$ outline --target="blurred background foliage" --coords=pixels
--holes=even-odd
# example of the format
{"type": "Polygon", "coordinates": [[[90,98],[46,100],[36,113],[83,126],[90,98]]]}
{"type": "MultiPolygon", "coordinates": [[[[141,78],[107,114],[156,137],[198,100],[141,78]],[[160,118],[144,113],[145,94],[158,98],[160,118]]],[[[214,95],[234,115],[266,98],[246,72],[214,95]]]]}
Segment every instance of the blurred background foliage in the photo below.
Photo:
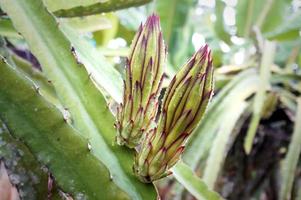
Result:
{"type": "MultiPolygon", "coordinates": [[[[254,199],[267,200],[278,199],[282,200],[301,199],[301,163],[300,159],[301,145],[301,36],[301,1],[296,0],[181,0],[129,1],[123,4],[118,0],[113,1],[85,0],[44,0],[45,5],[57,18],[58,23],[66,25],[63,30],[73,45],[78,45],[80,60],[86,59],[95,64],[87,67],[91,72],[96,73],[95,82],[106,95],[110,105],[114,106],[114,102],[120,100],[125,61],[129,51],[129,46],[138,27],[151,13],[157,13],[160,17],[163,34],[168,48],[168,60],[165,85],[186,60],[201,46],[208,43],[212,53],[215,70],[215,94],[205,117],[188,143],[181,164],[172,170],[179,183],[172,176],[156,183],[162,199],[198,199],[198,189],[202,190],[202,185],[192,186],[178,177],[187,165],[194,170],[196,175],[211,189],[217,192],[226,199],[254,199]],[[98,64],[103,68],[115,68],[118,73],[113,72],[109,75],[98,69],[98,64]],[[110,83],[105,80],[113,78],[110,83]]],[[[42,199],[40,195],[51,195],[53,199],[65,195],[54,186],[50,191],[46,184],[50,179],[46,170],[41,169],[29,150],[9,135],[4,124],[0,129],[0,156],[4,161],[12,182],[17,186],[20,196],[25,199],[42,199]]],[[[0,11],[0,51],[2,55],[11,54],[11,58],[21,66],[23,70],[37,81],[44,82],[40,77],[41,70],[40,64],[30,52],[22,36],[15,31],[11,21],[4,12],[0,11]]],[[[56,95],[53,88],[42,82],[45,87],[49,98],[56,95]]]]}

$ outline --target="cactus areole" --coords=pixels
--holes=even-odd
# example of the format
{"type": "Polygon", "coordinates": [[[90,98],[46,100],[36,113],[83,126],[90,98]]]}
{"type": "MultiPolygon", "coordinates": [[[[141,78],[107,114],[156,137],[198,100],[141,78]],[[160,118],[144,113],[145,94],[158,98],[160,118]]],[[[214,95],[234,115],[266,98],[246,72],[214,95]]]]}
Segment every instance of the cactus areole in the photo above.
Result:
{"type": "Polygon", "coordinates": [[[163,99],[160,113],[155,122],[158,109],[158,96],[160,92],[163,73],[163,68],[166,57],[166,52],[160,29],[159,18],[153,14],[147,20],[144,26],[140,26],[131,46],[131,52],[127,62],[124,92],[124,98],[118,109],[116,126],[117,130],[117,143],[132,148],[136,147],[136,154],[133,169],[136,176],[143,182],[151,182],[167,176],[171,173],[169,169],[176,164],[184,150],[186,141],[201,120],[206,110],[208,104],[213,93],[213,70],[211,53],[207,45],[199,49],[188,61],[173,78],[168,86],[163,99]]]}

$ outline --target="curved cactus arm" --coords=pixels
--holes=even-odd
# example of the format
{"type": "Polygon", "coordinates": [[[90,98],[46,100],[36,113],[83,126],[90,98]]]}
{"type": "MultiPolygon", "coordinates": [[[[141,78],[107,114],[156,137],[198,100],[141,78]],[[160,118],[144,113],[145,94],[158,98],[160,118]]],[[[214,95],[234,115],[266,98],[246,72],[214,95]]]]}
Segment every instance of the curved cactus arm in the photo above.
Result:
{"type": "Polygon", "coordinates": [[[113,144],[115,135],[113,124],[115,120],[107,105],[103,96],[95,86],[91,80],[92,74],[89,75],[84,67],[77,61],[74,49],[64,35],[60,30],[60,24],[56,22],[55,18],[48,12],[41,1],[31,0],[0,0],[0,6],[8,15],[11,19],[15,27],[23,36],[28,44],[30,49],[42,65],[43,71],[47,77],[53,84],[60,101],[66,109],[70,112],[72,119],[70,120],[81,135],[88,139],[91,146],[91,153],[97,157],[109,170],[112,176],[112,179],[122,190],[127,192],[132,199],[155,199],[157,195],[154,187],[151,183],[147,185],[140,182],[136,178],[132,173],[133,151],[125,149],[113,144]]]}
{"type": "Polygon", "coordinates": [[[74,47],[77,56],[78,62],[83,63],[93,81],[94,81],[96,85],[103,89],[117,102],[122,102],[122,88],[123,82],[122,78],[120,74],[114,67],[111,63],[107,62],[103,55],[98,52],[94,46],[87,41],[80,37],[77,32],[66,23],[60,25],[61,29],[74,47]]]}
{"type": "Polygon", "coordinates": [[[105,12],[109,12],[113,11],[127,8],[135,6],[140,6],[144,4],[148,3],[152,0],[126,0],[128,1],[120,0],[107,0],[107,1],[94,4],[87,6],[79,6],[68,9],[63,9],[55,11],[54,14],[59,17],[71,17],[84,16],[102,13],[105,12]]]}
{"type": "Polygon", "coordinates": [[[111,199],[123,199],[128,198],[126,194],[118,188],[110,178],[109,172],[103,164],[94,156],[89,152],[88,143],[84,138],[79,135],[77,131],[67,124],[64,119],[62,114],[51,104],[44,100],[33,83],[23,76],[19,72],[8,65],[2,57],[0,64],[0,116],[7,126],[12,135],[25,143],[35,155],[39,161],[45,165],[54,175],[59,185],[67,192],[71,192],[75,197],[83,195],[89,199],[98,199],[102,198],[111,199]]]}
{"type": "MultiPolygon", "coordinates": [[[[105,58],[99,53],[93,45],[79,36],[77,31],[72,28],[71,27],[66,20],[64,21],[60,21],[61,25],[60,27],[74,47],[76,51],[78,62],[84,64],[89,74],[93,74],[92,78],[96,85],[97,85],[111,95],[112,99],[113,99],[117,102],[122,102],[122,78],[118,71],[113,67],[111,63],[107,62],[105,58]]],[[[14,27],[10,19],[0,19],[0,34],[7,37],[14,36],[18,36],[18,38],[24,38],[17,31],[14,27]],[[6,29],[9,29],[10,36],[6,31],[6,29]]],[[[21,63],[21,65],[17,65],[24,71],[24,66],[26,75],[32,75],[35,77],[32,77],[35,82],[41,83],[46,81],[47,84],[43,83],[47,88],[52,87],[45,77],[42,82],[40,77],[40,73],[33,72],[34,70],[30,69],[26,66],[26,62],[19,57],[13,56],[12,57],[15,62],[21,63]]]]}

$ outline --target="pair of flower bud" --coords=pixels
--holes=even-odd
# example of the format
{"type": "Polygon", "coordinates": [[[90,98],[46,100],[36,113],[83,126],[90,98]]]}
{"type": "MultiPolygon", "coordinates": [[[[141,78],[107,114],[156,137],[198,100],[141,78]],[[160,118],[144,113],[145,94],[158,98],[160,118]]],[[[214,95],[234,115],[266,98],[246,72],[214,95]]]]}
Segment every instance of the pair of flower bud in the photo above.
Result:
{"type": "Polygon", "coordinates": [[[161,87],[166,59],[166,50],[162,36],[159,19],[155,14],[149,17],[144,25],[140,27],[132,43],[130,56],[128,58],[126,68],[126,79],[124,83],[124,90],[123,103],[120,104],[117,110],[117,123],[116,121],[117,135],[116,140],[119,145],[125,145],[131,148],[136,148],[137,152],[135,156],[134,172],[139,179],[144,182],[151,182],[164,177],[170,174],[169,170],[179,159],[183,151],[186,140],[196,127],[204,114],[209,101],[213,92],[213,72],[212,61],[209,50],[207,45],[199,49],[193,56],[180,70],[173,78],[166,90],[162,103],[160,112],[158,109],[158,97],[161,91],[161,87]]]}

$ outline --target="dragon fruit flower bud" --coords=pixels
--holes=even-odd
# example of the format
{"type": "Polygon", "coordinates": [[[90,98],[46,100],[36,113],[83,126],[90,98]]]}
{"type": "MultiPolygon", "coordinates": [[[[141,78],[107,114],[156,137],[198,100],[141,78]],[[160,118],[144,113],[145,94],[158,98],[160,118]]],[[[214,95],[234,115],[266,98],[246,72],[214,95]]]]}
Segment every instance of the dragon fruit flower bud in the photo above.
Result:
{"type": "Polygon", "coordinates": [[[162,36],[159,19],[155,14],[149,17],[144,25],[140,27],[132,42],[130,54],[127,60],[126,67],[126,77],[124,83],[124,92],[123,101],[119,106],[117,110],[117,123],[116,121],[117,135],[116,140],[118,145],[125,145],[131,148],[136,147],[140,142],[143,133],[147,130],[153,122],[158,110],[158,97],[161,90],[161,86],[166,58],[166,50],[162,36]]]}
{"type": "Polygon", "coordinates": [[[136,155],[133,170],[140,180],[144,182],[151,182],[164,177],[170,174],[169,170],[179,159],[184,149],[186,140],[197,126],[204,114],[207,106],[213,93],[213,71],[211,55],[207,45],[197,51],[194,55],[181,69],[175,76],[168,87],[163,100],[162,108],[157,125],[155,128],[148,130],[136,155]]]}

